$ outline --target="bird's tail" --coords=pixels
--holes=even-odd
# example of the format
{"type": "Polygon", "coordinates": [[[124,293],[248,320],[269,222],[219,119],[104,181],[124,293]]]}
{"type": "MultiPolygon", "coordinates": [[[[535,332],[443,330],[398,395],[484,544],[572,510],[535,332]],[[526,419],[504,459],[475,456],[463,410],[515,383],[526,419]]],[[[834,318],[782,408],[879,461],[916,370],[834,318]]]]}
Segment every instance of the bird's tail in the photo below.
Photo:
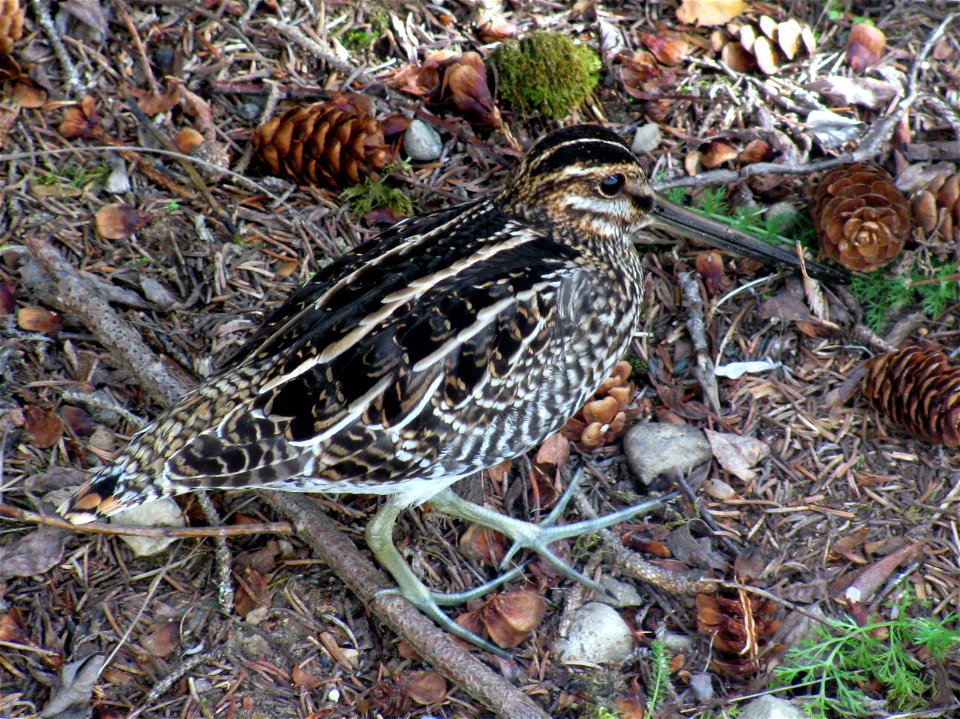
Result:
{"type": "Polygon", "coordinates": [[[135,492],[130,490],[130,476],[121,466],[111,465],[98,471],[96,475],[78,489],[74,495],[58,508],[58,513],[74,524],[82,524],[105,518],[131,508],[160,498],[161,494],[154,486],[140,487],[135,492]]]}

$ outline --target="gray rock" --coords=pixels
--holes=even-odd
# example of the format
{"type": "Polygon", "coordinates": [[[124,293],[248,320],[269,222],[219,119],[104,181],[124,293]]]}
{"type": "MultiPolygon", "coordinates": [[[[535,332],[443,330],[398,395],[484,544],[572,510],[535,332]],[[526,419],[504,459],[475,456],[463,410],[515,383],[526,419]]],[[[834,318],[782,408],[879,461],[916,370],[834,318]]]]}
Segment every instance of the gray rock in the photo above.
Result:
{"type": "Polygon", "coordinates": [[[615,610],[608,605],[597,602],[589,602],[577,610],[566,639],[560,643],[560,658],[562,662],[617,663],[625,661],[633,651],[634,642],[630,628],[615,610]]]}
{"type": "Polygon", "coordinates": [[[741,719],[809,719],[806,713],[789,702],[783,699],[770,695],[765,695],[755,699],[745,706],[739,715],[741,719]]]}
{"type": "Polygon", "coordinates": [[[712,457],[710,446],[702,431],[687,425],[652,423],[637,424],[630,428],[624,437],[624,451],[631,469],[645,484],[650,485],[656,477],[665,471],[676,469],[684,473],[712,457]]]}
{"type": "Polygon", "coordinates": [[[439,134],[432,126],[418,119],[414,119],[405,132],[403,142],[403,149],[410,159],[419,162],[429,162],[437,160],[441,155],[443,148],[443,144],[439,134]]]}
{"type": "Polygon", "coordinates": [[[640,606],[644,603],[635,586],[608,576],[602,576],[599,582],[602,588],[611,596],[607,597],[601,596],[597,600],[614,607],[623,607],[640,606]]]}
{"type": "Polygon", "coordinates": [[[694,693],[697,699],[701,704],[709,702],[713,700],[715,695],[712,685],[712,675],[708,673],[705,672],[701,673],[695,673],[690,676],[690,686],[694,693]]]}
{"type": "Polygon", "coordinates": [[[657,123],[652,122],[641,126],[636,129],[632,144],[631,149],[634,154],[652,153],[660,144],[662,140],[662,135],[657,123]]]}

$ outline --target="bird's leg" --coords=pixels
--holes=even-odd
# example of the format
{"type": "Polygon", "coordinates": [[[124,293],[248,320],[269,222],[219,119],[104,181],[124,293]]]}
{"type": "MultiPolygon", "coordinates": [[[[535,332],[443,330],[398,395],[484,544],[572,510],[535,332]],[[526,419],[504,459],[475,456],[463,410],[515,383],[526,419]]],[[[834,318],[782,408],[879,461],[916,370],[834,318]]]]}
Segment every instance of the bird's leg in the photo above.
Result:
{"type": "Polygon", "coordinates": [[[559,507],[553,510],[543,523],[537,524],[516,519],[462,499],[448,488],[431,498],[430,503],[437,511],[498,531],[514,541],[514,545],[511,549],[511,555],[521,548],[531,549],[551,564],[563,575],[597,591],[604,591],[597,583],[571,567],[549,550],[549,545],[557,541],[598,531],[655,508],[679,495],[674,492],[598,518],[560,526],[552,526],[572,493],[572,488],[565,492],[559,507]]]}
{"type": "Polygon", "coordinates": [[[397,584],[401,595],[445,630],[490,652],[504,658],[510,658],[509,654],[456,623],[441,610],[435,596],[413,572],[394,545],[392,535],[394,526],[399,513],[406,507],[394,497],[388,497],[374,517],[368,523],[365,530],[367,543],[379,563],[390,573],[397,584]]]}

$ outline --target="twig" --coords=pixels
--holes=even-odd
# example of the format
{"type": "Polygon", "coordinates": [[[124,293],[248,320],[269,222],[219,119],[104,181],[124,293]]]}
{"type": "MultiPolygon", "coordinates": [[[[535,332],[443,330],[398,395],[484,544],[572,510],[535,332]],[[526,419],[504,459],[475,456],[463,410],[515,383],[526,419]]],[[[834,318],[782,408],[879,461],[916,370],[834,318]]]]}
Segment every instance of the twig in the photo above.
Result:
{"type": "MultiPolygon", "coordinates": [[[[218,582],[218,603],[224,616],[229,616],[233,613],[235,593],[231,574],[232,556],[226,541],[226,534],[221,532],[215,536],[216,550],[215,556],[218,582]]],[[[194,493],[198,503],[204,513],[209,525],[222,525],[221,519],[206,490],[200,490],[194,493]]]]}
{"type": "Polygon", "coordinates": [[[288,522],[256,523],[224,526],[196,527],[131,527],[95,522],[79,525],[75,525],[63,519],[42,514],[0,503],[0,518],[7,518],[65,529],[81,533],[166,538],[183,538],[230,537],[267,533],[282,534],[289,534],[293,532],[293,526],[288,522]]]}
{"type": "Polygon", "coordinates": [[[706,338],[702,300],[699,286],[693,272],[683,272],[678,276],[682,290],[682,303],[687,312],[686,326],[696,353],[697,361],[694,372],[712,410],[719,415],[721,411],[718,388],[714,365],[710,355],[709,345],[706,338]]]}
{"type": "Polygon", "coordinates": [[[302,495],[288,492],[268,492],[264,494],[273,506],[292,521],[298,536],[309,545],[313,554],[335,569],[338,576],[367,607],[370,612],[410,644],[419,655],[493,712],[508,719],[549,719],[547,715],[524,694],[456,643],[454,639],[414,609],[407,601],[396,595],[377,594],[382,590],[393,586],[386,575],[369,561],[337,527],[335,523],[320,511],[314,501],[302,495]]]}
{"type": "Polygon", "coordinates": [[[959,16],[954,13],[945,17],[939,25],[926,40],[920,51],[912,63],[908,78],[908,94],[901,104],[901,107],[907,108],[911,107],[918,97],[920,93],[917,87],[920,69],[937,42],[945,32],[947,27],[959,16]]]}
{"type": "Polygon", "coordinates": [[[64,46],[50,14],[48,3],[44,0],[31,0],[31,5],[33,9],[35,18],[42,28],[57,58],[66,77],[67,84],[73,95],[79,98],[86,93],[86,89],[81,80],[75,66],[72,61],[64,46]]]}

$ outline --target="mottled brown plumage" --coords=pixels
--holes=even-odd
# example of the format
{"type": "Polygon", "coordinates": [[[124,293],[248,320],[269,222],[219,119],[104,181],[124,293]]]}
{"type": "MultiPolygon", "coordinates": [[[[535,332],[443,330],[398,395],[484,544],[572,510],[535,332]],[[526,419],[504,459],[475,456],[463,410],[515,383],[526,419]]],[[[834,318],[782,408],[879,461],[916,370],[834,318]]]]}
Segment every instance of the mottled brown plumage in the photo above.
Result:
{"type": "MultiPolygon", "coordinates": [[[[550,133],[534,147],[498,195],[401,222],[327,266],[277,310],[221,370],[137,434],[110,467],[102,469],[62,511],[80,523],[161,497],[202,487],[279,489],[296,491],[381,493],[391,497],[367,530],[371,546],[411,600],[449,628],[454,629],[394,550],[389,534],[399,509],[431,498],[448,513],[488,523],[547,555],[546,545],[526,523],[479,514],[444,491],[452,482],[526,451],[557,431],[595,391],[625,352],[639,321],[642,289],[640,259],[632,241],[648,225],[659,222],[691,235],[691,215],[668,203],[659,205],[634,155],[614,132],[587,124],[550,133]]],[[[796,264],[791,255],[707,222],[707,240],[796,264]]]]}

